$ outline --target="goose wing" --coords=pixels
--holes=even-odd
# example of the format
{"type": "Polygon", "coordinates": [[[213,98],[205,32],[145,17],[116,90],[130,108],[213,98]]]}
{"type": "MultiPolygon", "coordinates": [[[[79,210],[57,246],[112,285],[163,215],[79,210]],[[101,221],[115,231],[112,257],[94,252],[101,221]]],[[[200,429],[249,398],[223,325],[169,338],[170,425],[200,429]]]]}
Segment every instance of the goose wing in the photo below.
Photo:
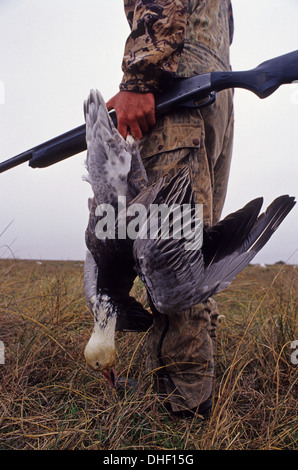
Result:
{"type": "Polygon", "coordinates": [[[285,218],[296,204],[295,198],[288,195],[282,195],[274,200],[264,212],[259,215],[262,198],[255,199],[249,203],[242,209],[229,216],[221,222],[210,229],[206,234],[203,250],[206,261],[204,284],[202,291],[203,300],[223,290],[229,286],[237,274],[242,271],[245,267],[265,245],[285,218]]]}
{"type": "MultiPolygon", "coordinates": [[[[170,314],[205,301],[211,296],[228,287],[235,277],[254,257],[267,242],[295,204],[294,198],[284,195],[276,199],[263,214],[259,215],[263,200],[262,198],[255,199],[241,209],[230,215],[204,233],[202,247],[199,242],[192,250],[185,250],[185,238],[164,240],[160,237],[154,240],[149,237],[142,239],[137,239],[134,244],[134,253],[138,274],[146,286],[152,301],[159,312],[170,314]]],[[[181,202],[187,201],[192,203],[192,193],[189,181],[179,185],[187,175],[182,173],[171,183],[175,190],[175,194],[171,194],[171,187],[165,187],[159,200],[168,200],[172,197],[181,202]]],[[[195,221],[196,214],[192,211],[192,221],[195,221]]]]}
{"type": "Polygon", "coordinates": [[[194,241],[190,242],[191,237],[202,234],[202,222],[197,216],[193,192],[191,188],[188,169],[186,167],[181,170],[166,184],[162,186],[153,201],[154,210],[150,212],[149,218],[140,231],[139,236],[134,243],[133,249],[137,273],[144,283],[151,299],[158,311],[165,313],[182,310],[188,307],[192,304],[195,288],[199,285],[204,273],[204,261],[201,249],[201,236],[195,237],[194,241]],[[162,219],[158,210],[163,206],[170,209],[162,219]],[[188,223],[181,225],[182,207],[184,208],[183,217],[188,223]],[[163,227],[169,230],[170,237],[164,232],[163,227]],[[156,220],[158,224],[154,227],[156,220]],[[188,243],[192,244],[190,249],[188,243]],[[194,232],[193,227],[197,228],[194,232]]]}

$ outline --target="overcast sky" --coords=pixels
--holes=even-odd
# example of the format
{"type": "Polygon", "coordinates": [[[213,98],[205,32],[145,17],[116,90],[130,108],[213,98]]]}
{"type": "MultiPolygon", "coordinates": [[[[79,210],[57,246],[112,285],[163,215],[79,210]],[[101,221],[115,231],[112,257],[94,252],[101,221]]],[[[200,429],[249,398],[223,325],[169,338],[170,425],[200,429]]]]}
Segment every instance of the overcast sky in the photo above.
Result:
{"type": "MultiPolygon", "coordinates": [[[[124,45],[128,30],[122,0],[104,1],[100,0],[0,0],[0,162],[84,123],[83,104],[91,88],[98,88],[106,100],[116,93],[121,79],[121,63],[124,45]]],[[[26,163],[0,175],[0,258],[14,256],[18,258],[78,260],[85,257],[84,232],[88,221],[87,199],[91,194],[89,185],[83,181],[85,153],[82,153],[46,169],[31,169],[26,163]]],[[[246,90],[235,90],[235,139],[228,193],[223,216],[241,207],[255,197],[264,196],[264,208],[276,197],[285,193],[298,197],[298,84],[283,86],[270,97],[262,101],[246,90]]],[[[298,49],[298,0],[233,0],[235,34],[231,52],[231,61],[234,71],[253,68],[263,61],[298,49]]],[[[277,232],[254,261],[262,263],[273,263],[280,260],[298,264],[298,207],[295,207],[277,232]]]]}

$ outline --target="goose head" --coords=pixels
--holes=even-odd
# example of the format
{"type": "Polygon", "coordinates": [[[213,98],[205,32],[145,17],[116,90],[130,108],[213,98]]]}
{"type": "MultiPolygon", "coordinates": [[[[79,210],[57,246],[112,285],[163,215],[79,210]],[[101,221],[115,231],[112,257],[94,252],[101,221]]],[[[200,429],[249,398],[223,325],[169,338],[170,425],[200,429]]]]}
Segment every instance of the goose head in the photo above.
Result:
{"type": "Polygon", "coordinates": [[[114,369],[116,353],[115,348],[115,339],[116,319],[117,315],[115,311],[111,309],[111,306],[108,301],[108,296],[98,297],[94,299],[90,299],[92,304],[92,309],[94,317],[94,329],[84,351],[85,358],[88,365],[95,370],[100,371],[112,387],[116,388],[116,374],[114,369]]]}

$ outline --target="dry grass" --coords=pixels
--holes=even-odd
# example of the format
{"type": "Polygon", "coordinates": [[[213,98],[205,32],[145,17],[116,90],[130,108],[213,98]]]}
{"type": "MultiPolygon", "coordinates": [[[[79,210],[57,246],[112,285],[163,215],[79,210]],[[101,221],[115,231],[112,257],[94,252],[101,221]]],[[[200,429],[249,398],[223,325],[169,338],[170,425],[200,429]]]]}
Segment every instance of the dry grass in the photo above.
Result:
{"type": "Polygon", "coordinates": [[[98,374],[87,369],[83,357],[83,350],[92,328],[92,319],[86,308],[82,289],[83,265],[79,262],[47,262],[0,260],[0,308],[1,314],[0,339],[5,343],[5,364],[0,366],[0,449],[79,450],[154,449],[185,450],[206,449],[298,449],[297,397],[297,367],[290,362],[291,342],[298,339],[297,322],[298,269],[292,266],[273,265],[265,269],[255,266],[248,266],[228,290],[217,297],[221,312],[225,317],[219,330],[216,345],[216,373],[213,413],[209,421],[173,419],[164,408],[162,400],[154,393],[150,377],[144,375],[144,356],[145,334],[118,334],[118,372],[138,380],[138,390],[132,395],[117,396],[98,374]]]}

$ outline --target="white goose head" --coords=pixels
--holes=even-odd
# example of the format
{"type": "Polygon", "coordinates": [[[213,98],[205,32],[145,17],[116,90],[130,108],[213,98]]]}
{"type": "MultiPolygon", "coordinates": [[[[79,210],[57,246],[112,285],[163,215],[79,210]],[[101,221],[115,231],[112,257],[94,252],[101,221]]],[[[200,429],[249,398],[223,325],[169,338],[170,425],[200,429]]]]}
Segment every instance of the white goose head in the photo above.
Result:
{"type": "Polygon", "coordinates": [[[99,370],[109,382],[112,387],[116,387],[116,375],[114,369],[116,352],[115,354],[115,339],[116,317],[116,312],[113,311],[107,295],[93,297],[90,301],[92,305],[92,311],[95,319],[93,332],[85,348],[85,352],[84,353],[87,364],[95,370],[99,370]]]}

